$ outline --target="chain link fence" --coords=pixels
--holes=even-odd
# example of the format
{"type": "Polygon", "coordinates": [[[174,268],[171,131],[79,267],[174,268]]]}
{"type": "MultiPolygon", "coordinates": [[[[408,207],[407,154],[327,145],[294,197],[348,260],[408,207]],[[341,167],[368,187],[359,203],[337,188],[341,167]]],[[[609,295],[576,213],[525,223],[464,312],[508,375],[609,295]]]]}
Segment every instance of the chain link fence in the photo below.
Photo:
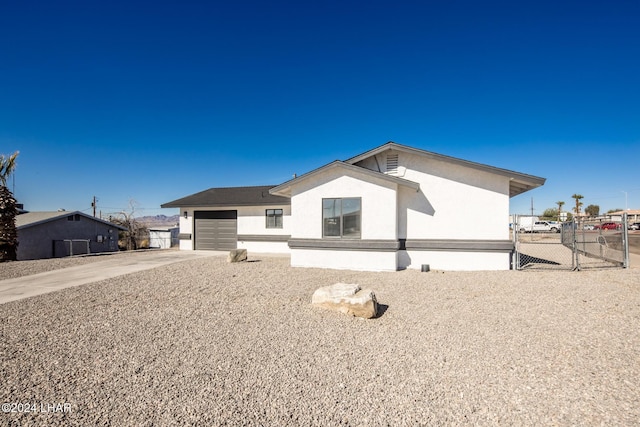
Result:
{"type": "Polygon", "coordinates": [[[522,215],[515,218],[512,228],[515,249],[514,268],[519,270],[535,269],[576,270],[592,268],[617,267],[629,267],[629,258],[628,235],[625,217],[621,223],[594,223],[582,220],[577,220],[560,223],[549,221],[541,221],[536,217],[522,215]]]}

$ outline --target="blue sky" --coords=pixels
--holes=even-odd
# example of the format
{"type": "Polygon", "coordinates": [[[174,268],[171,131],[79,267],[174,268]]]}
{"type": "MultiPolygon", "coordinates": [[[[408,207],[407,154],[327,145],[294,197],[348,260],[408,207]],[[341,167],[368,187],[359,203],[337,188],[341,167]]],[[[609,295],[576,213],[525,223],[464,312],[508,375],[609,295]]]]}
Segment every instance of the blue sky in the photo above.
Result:
{"type": "Polygon", "coordinates": [[[28,210],[90,210],[94,194],[103,214],[126,210],[133,198],[137,215],[175,214],[175,209],[160,209],[160,204],[212,187],[277,184],[336,159],[346,159],[391,140],[409,146],[547,178],[545,186],[511,199],[511,212],[529,213],[532,197],[537,214],[561,200],[572,206],[571,194],[582,193],[584,206],[597,203],[603,211],[616,208],[640,209],[640,5],[638,1],[525,2],[281,1],[0,1],[0,154],[20,150],[14,188],[16,197],[28,210]]]}

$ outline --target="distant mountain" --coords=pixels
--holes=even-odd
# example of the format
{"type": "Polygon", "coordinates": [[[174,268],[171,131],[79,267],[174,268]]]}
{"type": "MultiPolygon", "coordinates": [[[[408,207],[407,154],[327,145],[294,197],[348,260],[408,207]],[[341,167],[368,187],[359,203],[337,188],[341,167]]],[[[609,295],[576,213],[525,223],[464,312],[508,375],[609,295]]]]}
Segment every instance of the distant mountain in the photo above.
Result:
{"type": "Polygon", "coordinates": [[[179,215],[168,216],[164,215],[156,215],[154,216],[148,216],[136,217],[137,221],[143,224],[148,228],[157,227],[172,227],[178,225],[179,221],[179,215]]]}

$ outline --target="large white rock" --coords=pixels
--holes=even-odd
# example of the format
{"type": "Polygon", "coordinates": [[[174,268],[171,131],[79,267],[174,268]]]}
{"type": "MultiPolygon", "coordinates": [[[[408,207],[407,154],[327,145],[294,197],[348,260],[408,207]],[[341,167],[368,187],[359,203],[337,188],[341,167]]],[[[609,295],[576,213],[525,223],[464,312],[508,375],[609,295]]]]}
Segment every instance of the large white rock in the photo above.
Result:
{"type": "Polygon", "coordinates": [[[337,283],[333,285],[320,288],[315,291],[312,297],[312,305],[337,311],[357,317],[368,318],[374,318],[377,314],[377,301],[373,290],[362,290],[359,285],[354,284],[337,283]]]}
{"type": "Polygon", "coordinates": [[[248,260],[247,259],[247,250],[245,249],[235,249],[230,251],[228,257],[227,256],[227,261],[231,263],[239,262],[248,260]]]}

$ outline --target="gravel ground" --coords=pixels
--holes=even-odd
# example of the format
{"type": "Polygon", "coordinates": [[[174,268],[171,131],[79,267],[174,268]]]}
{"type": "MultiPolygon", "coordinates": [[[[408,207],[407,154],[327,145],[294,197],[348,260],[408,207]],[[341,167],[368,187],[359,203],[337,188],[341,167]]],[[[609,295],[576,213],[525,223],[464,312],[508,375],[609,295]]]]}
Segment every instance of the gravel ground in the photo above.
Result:
{"type": "Polygon", "coordinates": [[[112,253],[106,253],[90,255],[48,259],[33,260],[14,262],[4,262],[0,263],[0,280],[15,278],[71,267],[79,265],[89,264],[104,259],[105,256],[112,257],[126,257],[131,256],[131,253],[123,252],[116,252],[112,253]]]}
{"type": "Polygon", "coordinates": [[[1,402],[36,403],[37,412],[0,414],[0,425],[155,425],[363,425],[640,425],[640,269],[606,269],[583,271],[428,272],[369,273],[288,267],[288,258],[264,257],[248,263],[227,264],[222,256],[184,262],[0,305],[1,402]],[[340,281],[373,288],[383,309],[378,319],[363,320],[309,306],[314,289],[340,281]],[[70,404],[70,413],[47,412],[47,404],[70,404]]]}

